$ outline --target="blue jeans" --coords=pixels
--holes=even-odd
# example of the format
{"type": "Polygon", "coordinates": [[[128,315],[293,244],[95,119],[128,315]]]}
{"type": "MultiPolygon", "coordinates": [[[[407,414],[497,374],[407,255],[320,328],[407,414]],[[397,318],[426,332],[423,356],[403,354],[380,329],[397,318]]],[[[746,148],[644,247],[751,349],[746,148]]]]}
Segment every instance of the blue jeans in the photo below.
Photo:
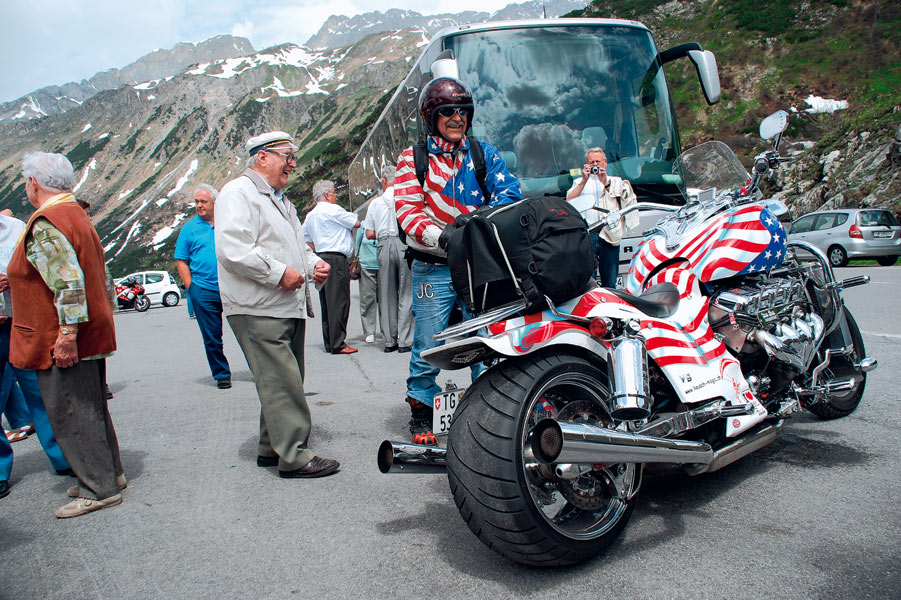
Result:
{"type": "Polygon", "coordinates": [[[31,417],[23,394],[18,384],[17,384],[11,368],[4,370],[2,377],[2,383],[0,383],[0,395],[8,400],[3,414],[10,425],[10,429],[14,430],[28,424],[32,423],[31,417]]]}
{"type": "Polygon", "coordinates": [[[228,363],[223,351],[222,330],[222,306],[220,296],[217,291],[209,290],[193,284],[187,289],[187,294],[191,299],[203,341],[208,362],[214,380],[229,379],[231,375],[228,363]]]}
{"type": "Polygon", "coordinates": [[[195,318],[196,316],[193,307],[190,294],[187,293],[187,290],[185,290],[185,297],[189,318],[195,318]]]}
{"type": "Polygon", "coordinates": [[[597,260],[599,276],[602,287],[611,288],[615,288],[619,269],[619,263],[620,249],[619,245],[612,245],[596,234],[591,234],[590,238],[595,255],[597,260]]]}
{"type": "MultiPolygon", "coordinates": [[[[8,363],[10,337],[10,327],[8,323],[4,326],[0,325],[0,370],[12,372],[21,389],[39,440],[54,469],[59,470],[69,469],[70,465],[65,459],[57,442],[45,410],[35,371],[18,369],[8,363]]],[[[12,448],[5,435],[0,435],[0,480],[8,480],[12,469],[13,461],[12,448]]],[[[0,400],[0,412],[4,411],[8,396],[2,396],[0,400]]]]}
{"type": "MultiPolygon", "coordinates": [[[[431,407],[434,401],[434,395],[443,389],[435,382],[440,369],[426,362],[420,355],[424,351],[444,344],[434,340],[433,336],[446,328],[454,305],[458,304],[463,311],[464,318],[469,318],[470,314],[466,310],[463,302],[454,290],[449,267],[445,265],[435,264],[414,260],[412,264],[412,281],[413,291],[412,310],[415,321],[414,336],[407,383],[407,396],[431,407]]],[[[471,366],[473,382],[485,368],[481,362],[471,366]]]]}

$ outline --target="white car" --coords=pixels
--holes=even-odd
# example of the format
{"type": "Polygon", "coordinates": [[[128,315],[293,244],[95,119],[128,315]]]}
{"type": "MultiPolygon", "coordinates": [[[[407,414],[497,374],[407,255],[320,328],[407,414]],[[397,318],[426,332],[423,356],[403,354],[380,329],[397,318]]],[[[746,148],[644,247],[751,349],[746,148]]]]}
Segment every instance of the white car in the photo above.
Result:
{"type": "Polygon", "coordinates": [[[155,304],[159,304],[163,306],[175,306],[179,303],[181,296],[181,289],[171,274],[166,271],[143,271],[129,274],[125,277],[114,280],[116,284],[124,278],[133,278],[145,288],[145,294],[151,302],[151,305],[155,304]]]}

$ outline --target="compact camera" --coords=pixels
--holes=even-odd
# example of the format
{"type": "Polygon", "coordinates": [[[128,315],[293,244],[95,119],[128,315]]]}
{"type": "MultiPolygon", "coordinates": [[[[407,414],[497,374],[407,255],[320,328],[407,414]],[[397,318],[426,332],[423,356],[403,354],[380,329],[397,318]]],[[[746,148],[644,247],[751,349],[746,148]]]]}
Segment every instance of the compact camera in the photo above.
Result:
{"type": "Polygon", "coordinates": [[[600,173],[600,168],[596,166],[592,166],[590,170],[590,173],[596,175],[600,173]]]}

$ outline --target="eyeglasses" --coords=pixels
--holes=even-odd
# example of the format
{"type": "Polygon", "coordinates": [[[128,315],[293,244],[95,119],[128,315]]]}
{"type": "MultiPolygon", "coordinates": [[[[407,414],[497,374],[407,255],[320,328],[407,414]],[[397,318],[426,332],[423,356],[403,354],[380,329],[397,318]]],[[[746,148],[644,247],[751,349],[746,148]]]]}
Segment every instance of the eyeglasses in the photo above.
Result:
{"type": "Polygon", "coordinates": [[[461,107],[453,107],[445,106],[447,107],[442,107],[437,110],[437,114],[442,117],[447,118],[451,118],[455,115],[458,114],[464,118],[468,116],[469,109],[461,107]]]}
{"type": "Polygon", "coordinates": [[[286,163],[292,162],[296,164],[296,158],[295,154],[288,154],[269,149],[264,151],[279,155],[285,158],[286,163]]]}

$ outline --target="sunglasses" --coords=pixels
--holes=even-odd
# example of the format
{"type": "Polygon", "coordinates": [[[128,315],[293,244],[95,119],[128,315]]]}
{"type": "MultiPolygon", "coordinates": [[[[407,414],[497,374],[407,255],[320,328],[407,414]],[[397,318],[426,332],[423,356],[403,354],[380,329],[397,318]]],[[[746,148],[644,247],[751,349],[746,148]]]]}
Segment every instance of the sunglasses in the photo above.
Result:
{"type": "Polygon", "coordinates": [[[280,152],[273,150],[265,150],[268,152],[276,154],[285,158],[286,163],[292,162],[296,164],[296,157],[294,153],[289,154],[280,152]]]}
{"type": "Polygon", "coordinates": [[[437,110],[438,115],[444,118],[451,118],[458,113],[461,117],[467,118],[470,109],[461,107],[442,107],[437,110]]]}

